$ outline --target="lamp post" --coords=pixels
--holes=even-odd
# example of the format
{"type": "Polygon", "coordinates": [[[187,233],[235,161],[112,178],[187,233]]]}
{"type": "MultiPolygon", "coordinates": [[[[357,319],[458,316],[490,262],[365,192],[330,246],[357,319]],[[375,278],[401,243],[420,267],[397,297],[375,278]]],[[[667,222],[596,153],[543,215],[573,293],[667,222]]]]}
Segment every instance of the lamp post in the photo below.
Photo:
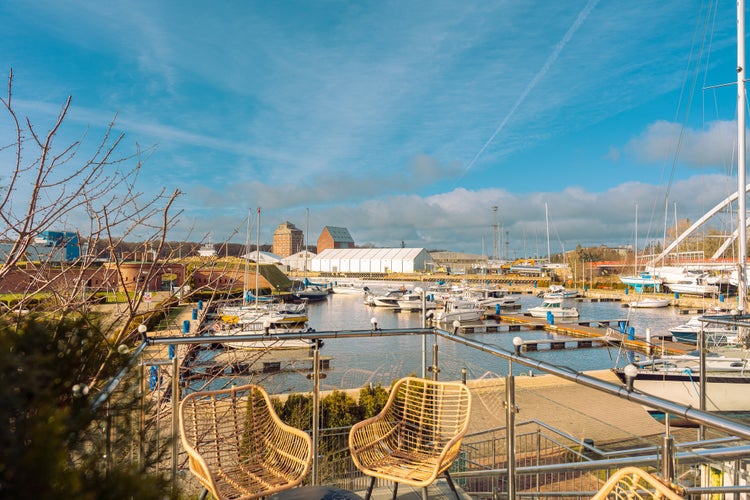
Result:
{"type": "MultiPolygon", "coordinates": [[[[420,287],[415,287],[414,292],[420,295],[421,301],[421,315],[420,326],[423,330],[426,326],[426,298],[424,289],[420,287]]],[[[424,333],[422,335],[422,364],[421,375],[423,379],[426,378],[426,365],[427,361],[426,356],[426,337],[424,333]]]]}

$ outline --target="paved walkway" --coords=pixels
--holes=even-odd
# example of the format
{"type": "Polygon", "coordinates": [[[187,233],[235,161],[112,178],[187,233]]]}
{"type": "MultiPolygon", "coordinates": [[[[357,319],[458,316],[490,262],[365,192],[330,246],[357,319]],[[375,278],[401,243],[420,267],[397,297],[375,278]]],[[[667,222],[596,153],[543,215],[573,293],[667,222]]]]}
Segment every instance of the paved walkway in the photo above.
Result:
{"type": "MultiPolygon", "coordinates": [[[[540,421],[578,440],[592,439],[597,447],[601,445],[616,445],[620,441],[652,443],[665,433],[665,427],[650,416],[641,405],[550,375],[532,377],[524,376],[515,377],[517,413],[515,419],[517,426],[525,421],[535,420],[540,421]]],[[[506,417],[504,379],[468,381],[472,392],[473,402],[470,433],[505,426],[506,417]]],[[[597,378],[620,386],[619,381],[609,369],[587,373],[597,378]]],[[[691,440],[695,438],[695,430],[681,430],[681,434],[691,440]]]]}

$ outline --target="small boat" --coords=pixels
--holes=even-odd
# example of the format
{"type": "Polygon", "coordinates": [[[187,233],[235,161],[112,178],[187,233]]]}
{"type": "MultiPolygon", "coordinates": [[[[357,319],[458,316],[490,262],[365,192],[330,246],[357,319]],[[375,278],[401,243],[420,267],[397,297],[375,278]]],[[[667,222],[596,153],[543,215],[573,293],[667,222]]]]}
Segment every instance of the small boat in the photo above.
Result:
{"type": "Polygon", "coordinates": [[[730,344],[736,342],[738,338],[738,332],[736,328],[718,325],[711,325],[709,321],[703,320],[701,316],[692,316],[688,322],[673,328],[669,330],[672,335],[674,341],[690,344],[697,344],[699,332],[702,330],[704,334],[707,346],[718,346],[730,344]]]}
{"type": "Polygon", "coordinates": [[[435,322],[446,324],[450,324],[456,321],[479,321],[485,313],[485,307],[473,300],[459,299],[455,299],[446,301],[444,309],[438,311],[433,317],[435,322]]]}
{"type": "Polygon", "coordinates": [[[353,281],[334,281],[332,284],[332,292],[338,294],[359,295],[363,295],[370,289],[361,282],[353,281]]]}
{"type": "Polygon", "coordinates": [[[649,273],[644,272],[638,275],[624,276],[619,277],[620,281],[625,285],[633,287],[637,290],[641,290],[647,287],[651,287],[658,291],[664,281],[660,278],[656,277],[649,273]]]}
{"type": "Polygon", "coordinates": [[[563,298],[550,298],[545,300],[540,306],[533,307],[528,310],[532,317],[547,318],[550,312],[555,318],[562,319],[573,319],[579,317],[579,313],[576,307],[563,307],[563,298]]]}
{"type": "Polygon", "coordinates": [[[561,285],[553,284],[549,286],[548,291],[543,294],[543,298],[564,298],[562,299],[570,298],[574,298],[578,296],[578,290],[567,289],[561,285]]]}
{"type": "MultiPolygon", "coordinates": [[[[407,293],[397,300],[398,309],[405,311],[421,311],[423,306],[422,299],[422,295],[417,293],[407,293]]],[[[430,300],[429,296],[425,296],[424,306],[425,310],[437,309],[437,304],[434,300],[430,300]]]]}
{"type": "Polygon", "coordinates": [[[389,289],[382,293],[378,294],[368,291],[365,297],[365,304],[378,307],[395,308],[399,307],[398,302],[406,293],[406,288],[399,288],[397,289],[389,289]]]}
{"type": "Polygon", "coordinates": [[[301,289],[293,290],[291,295],[297,300],[306,300],[311,302],[322,301],[328,298],[329,292],[328,290],[319,286],[315,285],[309,285],[301,289]]]}
{"type": "Polygon", "coordinates": [[[229,338],[239,335],[258,335],[262,340],[251,342],[233,342],[229,340],[222,343],[227,347],[246,350],[289,349],[309,348],[312,344],[311,340],[303,339],[288,339],[280,340],[267,337],[272,334],[299,333],[308,330],[307,317],[287,315],[270,310],[263,313],[258,312],[255,316],[234,317],[236,321],[215,321],[212,327],[212,334],[218,336],[225,336],[229,338]]]}
{"type": "Polygon", "coordinates": [[[671,282],[664,281],[664,287],[675,293],[704,296],[713,295],[718,295],[719,291],[719,286],[714,283],[709,283],[709,277],[707,273],[686,271],[684,275],[671,282]]]}
{"type": "Polygon", "coordinates": [[[647,298],[634,301],[627,304],[629,308],[660,308],[669,306],[671,303],[669,299],[657,298],[647,298]]]}

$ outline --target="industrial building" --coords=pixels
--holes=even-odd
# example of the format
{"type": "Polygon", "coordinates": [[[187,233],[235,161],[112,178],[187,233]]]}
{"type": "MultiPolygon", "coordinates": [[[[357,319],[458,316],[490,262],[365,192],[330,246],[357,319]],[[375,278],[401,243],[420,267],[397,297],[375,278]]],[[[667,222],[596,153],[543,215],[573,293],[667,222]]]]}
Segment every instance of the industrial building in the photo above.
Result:
{"type": "Polygon", "coordinates": [[[356,246],[352,237],[347,229],[342,227],[325,226],[317,241],[317,252],[318,254],[327,249],[347,249],[354,248],[356,246]]]}
{"type": "Polygon", "coordinates": [[[310,270],[314,272],[331,273],[410,273],[431,270],[434,266],[432,259],[427,251],[423,248],[354,248],[352,249],[326,249],[313,258],[310,262],[310,270]]]}
{"type": "Polygon", "coordinates": [[[304,236],[303,232],[290,222],[286,221],[281,224],[279,224],[273,234],[273,253],[281,257],[286,257],[303,250],[304,240],[304,236]]]}

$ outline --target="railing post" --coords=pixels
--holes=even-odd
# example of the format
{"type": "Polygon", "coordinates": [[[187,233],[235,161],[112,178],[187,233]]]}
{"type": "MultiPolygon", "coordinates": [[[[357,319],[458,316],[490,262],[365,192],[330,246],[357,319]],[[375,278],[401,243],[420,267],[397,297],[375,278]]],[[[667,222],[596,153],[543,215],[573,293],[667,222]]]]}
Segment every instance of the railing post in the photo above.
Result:
{"type": "Polygon", "coordinates": [[[512,374],[512,365],[506,380],[505,386],[506,392],[506,400],[505,404],[506,408],[507,456],[508,489],[507,494],[508,499],[514,499],[516,495],[515,470],[515,414],[517,410],[515,400],[514,376],[512,374]]]}
{"type": "Polygon", "coordinates": [[[436,342],[433,346],[433,365],[429,368],[432,373],[434,381],[438,381],[438,375],[439,371],[438,364],[438,346],[436,342]]]}
{"type": "Polygon", "coordinates": [[[319,388],[320,374],[320,362],[319,343],[316,339],[314,343],[313,362],[313,401],[312,444],[312,454],[313,458],[312,469],[312,486],[318,486],[319,461],[318,452],[319,430],[319,406],[320,400],[319,388]]]}
{"type": "MultiPolygon", "coordinates": [[[[426,291],[420,287],[417,287],[413,290],[420,295],[421,303],[421,310],[420,327],[424,330],[426,327],[426,291]]],[[[423,379],[426,378],[427,363],[427,353],[426,355],[427,347],[426,334],[422,333],[422,359],[421,376],[423,379]]]]}
{"type": "Polygon", "coordinates": [[[147,392],[145,384],[146,384],[145,373],[145,365],[142,361],[139,365],[139,381],[138,385],[139,389],[139,422],[138,445],[138,466],[142,467],[145,460],[145,447],[146,425],[146,409],[145,400],[147,392]]]}
{"type": "Polygon", "coordinates": [[[177,484],[178,455],[179,451],[178,445],[179,443],[179,406],[180,400],[179,377],[179,368],[178,357],[176,354],[172,359],[172,465],[171,470],[172,492],[175,499],[178,493],[177,484]]]}
{"type": "Polygon", "coordinates": [[[675,479],[675,448],[673,436],[667,434],[663,437],[662,444],[662,461],[661,468],[662,478],[666,481],[673,483],[675,479]]]}

